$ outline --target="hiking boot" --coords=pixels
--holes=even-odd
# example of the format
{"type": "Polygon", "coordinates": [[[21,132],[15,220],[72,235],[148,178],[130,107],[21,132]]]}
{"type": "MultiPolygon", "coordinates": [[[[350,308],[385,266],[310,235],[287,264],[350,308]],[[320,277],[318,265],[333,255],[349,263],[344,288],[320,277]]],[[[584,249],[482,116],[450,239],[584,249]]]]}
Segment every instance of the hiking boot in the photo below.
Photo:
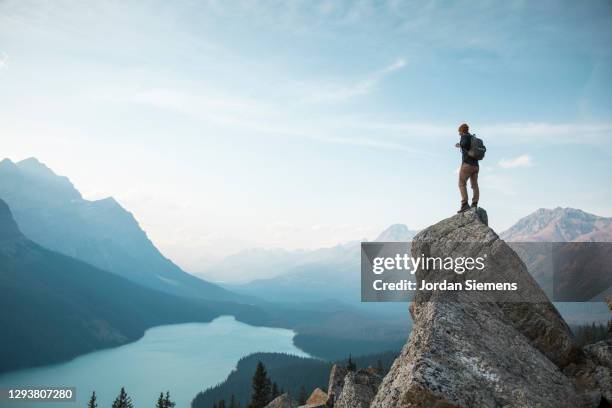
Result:
{"type": "Polygon", "coordinates": [[[476,208],[478,207],[478,203],[476,202],[474,202],[471,204],[471,208],[476,208]]]}
{"type": "Polygon", "coordinates": [[[462,204],[461,208],[457,211],[457,213],[461,213],[466,211],[470,209],[470,206],[466,203],[462,203],[462,204]]]}

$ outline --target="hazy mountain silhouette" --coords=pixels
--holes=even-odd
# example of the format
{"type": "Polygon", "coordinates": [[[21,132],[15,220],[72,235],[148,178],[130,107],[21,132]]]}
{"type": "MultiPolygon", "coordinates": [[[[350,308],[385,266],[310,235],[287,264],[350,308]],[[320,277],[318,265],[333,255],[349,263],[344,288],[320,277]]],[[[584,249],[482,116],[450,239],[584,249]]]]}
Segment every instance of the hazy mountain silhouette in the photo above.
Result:
{"type": "Polygon", "coordinates": [[[222,288],[187,273],[161,254],[138,224],[134,217],[111,197],[94,201],[85,200],[66,177],[59,176],[35,158],[31,158],[15,163],[7,159],[0,162],[0,197],[8,203],[20,228],[26,236],[44,247],[81,260],[99,268],[122,276],[142,285],[176,295],[213,299],[236,300],[237,296],[222,288]]]}
{"type": "MultiPolygon", "coordinates": [[[[225,271],[226,276],[241,270],[239,265],[257,265],[255,269],[264,271],[269,277],[257,279],[243,284],[227,284],[226,287],[243,294],[262,296],[288,302],[312,301],[314,299],[334,299],[356,305],[360,305],[360,275],[361,249],[359,240],[326,248],[294,251],[257,249],[257,250],[242,251],[235,255],[227,258],[212,269],[217,273],[225,271]]],[[[384,242],[410,241],[416,233],[403,224],[394,224],[382,231],[375,240],[384,242]]]]}
{"type": "Polygon", "coordinates": [[[0,199],[0,328],[0,372],[62,361],[93,350],[120,345],[138,338],[150,327],[163,324],[198,321],[208,321],[219,314],[213,305],[209,306],[203,301],[175,296],[142,287],[119,276],[101,270],[76,259],[48,250],[26,238],[19,230],[6,203],[0,199]]]}
{"type": "MultiPolygon", "coordinates": [[[[254,248],[243,250],[228,256],[203,271],[201,275],[206,278],[215,281],[224,282],[229,285],[247,284],[256,280],[265,280],[276,277],[281,278],[286,275],[301,275],[305,273],[309,275],[318,271],[326,275],[329,269],[350,270],[360,258],[360,241],[356,240],[324,248],[295,250],[254,248]]],[[[410,241],[417,231],[411,230],[404,224],[393,224],[380,233],[374,241],[387,242],[410,241]]],[[[310,280],[315,276],[304,277],[305,280],[310,280]]]]}
{"type": "Polygon", "coordinates": [[[404,242],[411,241],[417,233],[419,231],[411,230],[405,225],[403,224],[394,224],[389,227],[383,231],[379,235],[375,240],[379,242],[404,242]]]}
{"type": "Polygon", "coordinates": [[[310,268],[315,265],[333,265],[334,267],[349,264],[359,257],[359,242],[351,242],[332,247],[309,250],[266,249],[258,248],[244,250],[225,258],[205,271],[203,276],[207,278],[230,283],[246,283],[259,279],[264,280],[282,276],[303,270],[305,268],[310,268]]]}

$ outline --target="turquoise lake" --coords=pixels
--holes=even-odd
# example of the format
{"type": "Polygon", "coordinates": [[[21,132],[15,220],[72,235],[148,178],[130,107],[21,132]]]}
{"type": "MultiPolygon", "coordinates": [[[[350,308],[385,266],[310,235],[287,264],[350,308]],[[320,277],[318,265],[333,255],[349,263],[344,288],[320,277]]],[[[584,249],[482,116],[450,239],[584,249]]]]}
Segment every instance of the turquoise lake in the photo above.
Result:
{"type": "Polygon", "coordinates": [[[222,316],[209,323],[193,323],[161,326],[149,329],[140,340],[120,347],[90,353],[65,363],[12,372],[0,376],[0,388],[19,386],[56,386],[77,387],[77,401],[58,403],[2,403],[2,407],[45,407],[56,408],[85,407],[91,393],[95,388],[99,408],[109,408],[121,387],[125,386],[134,403],[135,408],[154,407],[160,392],[168,390],[177,404],[177,408],[189,407],[191,401],[199,391],[223,381],[234,368],[241,357],[257,352],[280,352],[303,356],[309,355],[293,345],[294,332],[290,330],[250,326],[239,322],[229,316],[222,316]]]}

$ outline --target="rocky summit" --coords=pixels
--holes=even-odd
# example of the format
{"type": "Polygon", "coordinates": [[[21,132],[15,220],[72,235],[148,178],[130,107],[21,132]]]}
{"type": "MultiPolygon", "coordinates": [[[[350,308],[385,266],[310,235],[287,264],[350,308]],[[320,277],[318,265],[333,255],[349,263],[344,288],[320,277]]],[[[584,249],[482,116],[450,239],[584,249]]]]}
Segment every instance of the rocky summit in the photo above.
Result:
{"type": "MultiPolygon", "coordinates": [[[[512,279],[527,293],[529,301],[521,302],[501,298],[485,292],[418,292],[410,309],[414,322],[409,340],[383,380],[370,406],[375,408],[484,407],[588,407],[607,406],[612,385],[607,359],[606,343],[581,350],[575,343],[570,329],[529,274],[526,267],[517,255],[487,224],[487,214],[482,208],[459,214],[444,220],[420,232],[413,240],[412,256],[473,257],[486,255],[488,259],[483,279],[512,279]]],[[[433,271],[417,270],[417,280],[429,279],[433,271]]]]}

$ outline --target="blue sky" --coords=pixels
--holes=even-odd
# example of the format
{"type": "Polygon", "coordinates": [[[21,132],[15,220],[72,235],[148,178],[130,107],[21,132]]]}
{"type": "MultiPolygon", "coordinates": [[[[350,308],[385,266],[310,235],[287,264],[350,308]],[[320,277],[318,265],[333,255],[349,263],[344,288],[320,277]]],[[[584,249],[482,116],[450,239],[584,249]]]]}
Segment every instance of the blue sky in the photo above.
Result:
{"type": "Polygon", "coordinates": [[[492,226],[500,231],[539,207],[569,206],[612,217],[610,184],[612,145],[612,4],[608,1],[570,2],[484,2],[179,1],[113,2],[1,0],[0,4],[0,118],[3,155],[16,161],[33,155],[73,181],[88,199],[113,196],[130,210],[164,252],[191,270],[197,270],[212,257],[249,246],[302,248],[373,237],[383,228],[398,221],[419,229],[453,213],[458,208],[456,127],[465,120],[489,147],[481,172],[482,206],[489,211],[492,226]]]}

